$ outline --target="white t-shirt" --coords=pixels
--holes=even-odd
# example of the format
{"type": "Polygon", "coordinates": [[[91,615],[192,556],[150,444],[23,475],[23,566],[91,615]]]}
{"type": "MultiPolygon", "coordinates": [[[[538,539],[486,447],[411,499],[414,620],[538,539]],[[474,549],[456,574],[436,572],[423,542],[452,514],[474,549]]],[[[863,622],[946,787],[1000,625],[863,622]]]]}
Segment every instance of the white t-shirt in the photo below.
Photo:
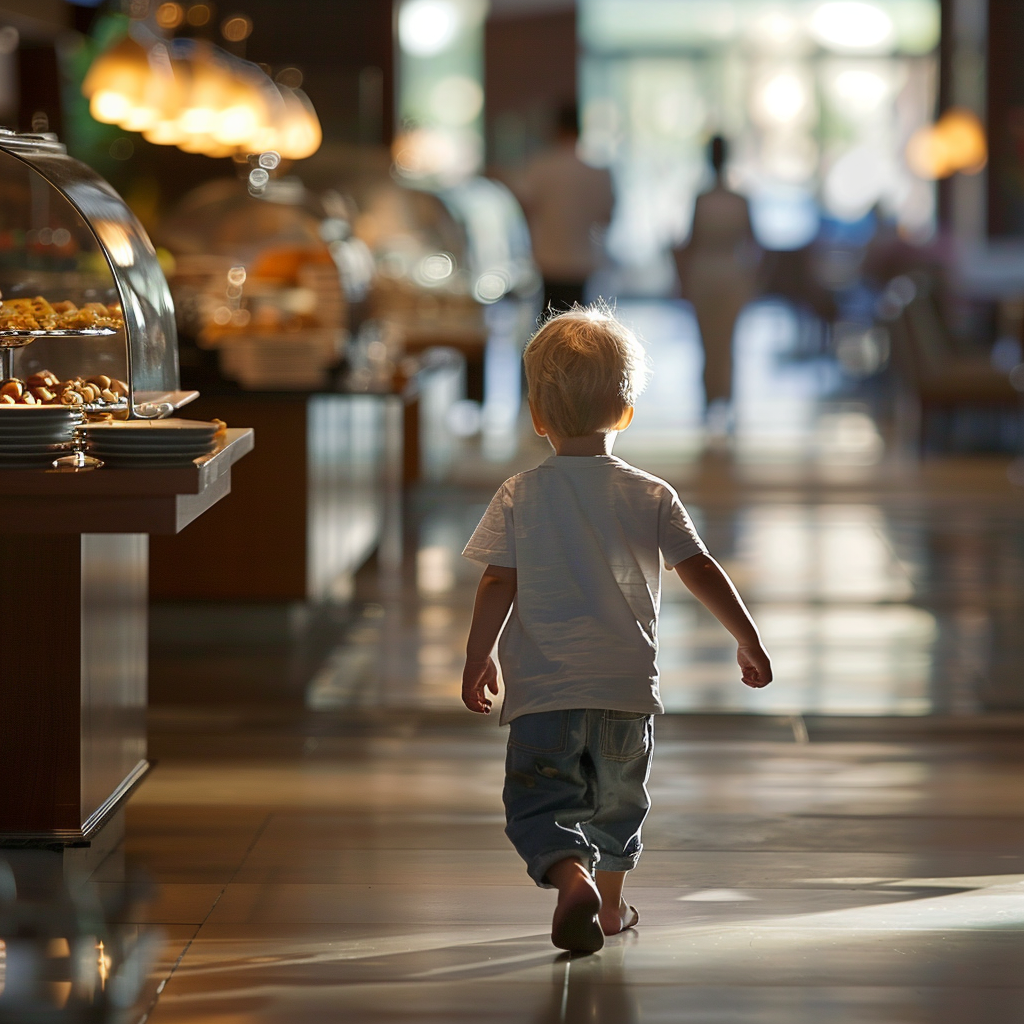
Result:
{"type": "Polygon", "coordinates": [[[662,555],[668,567],[706,550],[674,490],[667,483],[612,456],[552,456],[537,468],[507,480],[498,491],[462,554],[472,560],[517,569],[517,594],[497,647],[506,692],[501,715],[502,725],[523,714],[562,709],[597,708],[647,713],[662,713],[656,662],[662,555]]]}
{"type": "Polygon", "coordinates": [[[523,206],[530,230],[534,259],[545,279],[563,282],[582,282],[599,266],[601,253],[594,236],[595,228],[604,228],[612,218],[614,199],[611,174],[605,169],[591,167],[577,157],[573,144],[562,144],[536,157],[529,165],[514,190],[523,206]]]}

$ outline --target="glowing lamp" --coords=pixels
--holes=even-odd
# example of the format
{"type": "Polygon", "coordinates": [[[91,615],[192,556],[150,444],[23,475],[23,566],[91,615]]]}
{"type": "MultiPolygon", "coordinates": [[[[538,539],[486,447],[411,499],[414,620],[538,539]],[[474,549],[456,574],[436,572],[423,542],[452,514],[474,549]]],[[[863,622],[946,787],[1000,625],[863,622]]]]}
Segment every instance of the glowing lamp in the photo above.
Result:
{"type": "Polygon", "coordinates": [[[284,115],[278,131],[278,142],[275,148],[287,159],[302,159],[310,156],[318,150],[322,141],[322,131],[319,120],[311,103],[306,95],[300,90],[279,87],[284,103],[284,115]]]}
{"type": "Polygon", "coordinates": [[[921,128],[910,138],[905,154],[908,165],[914,174],[926,180],[936,180],[946,178],[958,172],[970,175],[978,173],[986,166],[988,157],[987,142],[983,126],[975,113],[963,108],[953,108],[944,115],[937,124],[921,128]]]}
{"type": "Polygon", "coordinates": [[[101,89],[93,93],[89,106],[91,116],[99,122],[118,125],[130,112],[132,108],[132,103],[124,93],[113,89],[101,89]]]}
{"type": "Polygon", "coordinates": [[[243,100],[234,104],[223,111],[218,118],[212,135],[221,145],[240,146],[253,136],[261,122],[260,113],[256,102],[243,100]]]}
{"type": "Polygon", "coordinates": [[[82,94],[91,99],[99,93],[118,93],[130,101],[141,96],[151,73],[147,51],[127,35],[114,46],[99,56],[91,67],[83,83],[82,94]]]}
{"type": "Polygon", "coordinates": [[[277,148],[280,131],[271,125],[264,125],[259,128],[248,141],[248,149],[254,153],[263,153],[277,148]]]}
{"type": "Polygon", "coordinates": [[[212,56],[205,47],[199,47],[189,63],[188,82],[182,103],[181,122],[188,136],[212,136],[222,112],[233,102],[233,78],[212,56]]]}
{"type": "Polygon", "coordinates": [[[179,145],[188,137],[180,119],[163,119],[155,122],[152,126],[142,133],[144,138],[151,143],[159,145],[179,145]]]}
{"type": "Polygon", "coordinates": [[[98,121],[121,125],[131,117],[136,108],[144,105],[146,92],[152,74],[147,51],[130,37],[126,37],[113,47],[105,52],[94,62],[83,84],[83,94],[90,99],[90,112],[98,121]]]}
{"type": "Polygon", "coordinates": [[[947,112],[941,120],[938,126],[942,134],[946,148],[951,155],[957,171],[971,175],[978,173],[986,166],[988,157],[987,141],[984,128],[978,118],[972,111],[962,108],[954,108],[947,112]]]}
{"type": "Polygon", "coordinates": [[[312,104],[302,92],[285,86],[277,86],[259,69],[202,43],[188,46],[183,53],[158,41],[148,51],[128,36],[94,61],[83,87],[94,119],[142,133],[147,140],[158,145],[176,145],[184,151],[222,157],[233,153],[277,151],[293,160],[309,156],[319,148],[322,140],[322,129],[312,104]]]}

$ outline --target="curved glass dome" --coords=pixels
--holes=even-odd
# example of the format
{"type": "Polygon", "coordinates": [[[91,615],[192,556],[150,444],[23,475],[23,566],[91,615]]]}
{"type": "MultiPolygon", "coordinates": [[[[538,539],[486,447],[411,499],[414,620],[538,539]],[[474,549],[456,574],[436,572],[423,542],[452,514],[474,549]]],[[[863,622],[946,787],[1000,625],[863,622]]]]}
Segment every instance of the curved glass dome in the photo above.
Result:
{"type": "Polygon", "coordinates": [[[121,303],[125,327],[109,337],[42,337],[15,351],[14,372],[22,378],[46,368],[63,378],[103,374],[127,382],[132,416],[145,404],[163,401],[179,387],[177,334],[170,293],[151,241],[140,223],[114,189],[88,166],[70,157],[52,135],[19,135],[0,128],[0,291],[5,299],[42,295],[51,303],[69,300],[79,306],[90,302],[121,303]]]}

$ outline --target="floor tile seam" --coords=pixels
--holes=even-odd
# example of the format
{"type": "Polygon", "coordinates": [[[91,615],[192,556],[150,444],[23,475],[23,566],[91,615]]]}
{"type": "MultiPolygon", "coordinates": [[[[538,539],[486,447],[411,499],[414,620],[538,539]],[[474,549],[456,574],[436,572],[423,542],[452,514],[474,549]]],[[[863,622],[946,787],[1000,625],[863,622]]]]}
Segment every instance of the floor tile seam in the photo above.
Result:
{"type": "MultiPolygon", "coordinates": [[[[978,984],[969,986],[949,984],[880,985],[848,979],[831,983],[804,984],[782,981],[775,983],[768,981],[750,982],[739,979],[724,980],[717,985],[698,980],[638,980],[631,978],[622,981],[586,980],[587,988],[599,988],[640,990],[681,989],[714,992],[738,990],[763,991],[824,992],[845,990],[861,994],[866,991],[909,993],[985,992],[996,993],[1024,992],[1024,987],[1017,985],[978,984]]],[[[361,989],[376,989],[382,987],[435,987],[451,989],[453,978],[413,978],[337,981],[317,987],[320,994],[325,995],[324,989],[351,992],[361,989]]],[[[454,983],[460,986],[495,986],[495,977],[485,976],[458,978],[454,983]]],[[[550,990],[551,980],[516,978],[513,983],[518,987],[533,987],[550,990]]],[[[192,999],[199,1001],[218,998],[214,992],[192,993],[192,999]]],[[[466,1018],[429,1015],[418,1020],[461,1020],[466,1018]]],[[[280,993],[280,985],[269,985],[243,990],[250,995],[264,987],[280,993]]],[[[587,962],[577,959],[574,964],[587,962]]],[[[558,963],[555,957],[550,966],[558,963]]],[[[511,979],[511,975],[504,975],[504,979],[511,979]]],[[[138,1024],[144,1024],[144,1017],[138,1024]]]]}
{"type": "MultiPolygon", "coordinates": [[[[178,956],[174,961],[166,975],[160,982],[144,1012],[138,1019],[138,1024],[145,1024],[155,1007],[164,988],[181,963],[186,954],[192,946],[202,925],[194,925],[192,933],[178,956]]],[[[157,924],[150,927],[159,927],[157,924]]]]}
{"type": "Polygon", "coordinates": [[[201,923],[197,927],[173,965],[166,977],[162,980],[145,1012],[140,1018],[138,1024],[145,1024],[158,1003],[161,995],[166,986],[170,982],[211,916],[230,885],[261,836],[269,823],[271,815],[267,814],[250,842],[242,859],[229,881],[223,884],[201,923]]]}

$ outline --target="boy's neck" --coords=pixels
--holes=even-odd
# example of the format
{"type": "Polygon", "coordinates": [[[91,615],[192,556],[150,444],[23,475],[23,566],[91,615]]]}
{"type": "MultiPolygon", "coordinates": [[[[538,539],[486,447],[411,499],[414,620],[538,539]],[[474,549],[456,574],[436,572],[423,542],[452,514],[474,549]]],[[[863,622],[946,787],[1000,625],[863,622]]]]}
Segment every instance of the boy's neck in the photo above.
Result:
{"type": "Polygon", "coordinates": [[[557,456],[610,456],[617,436],[617,431],[601,431],[579,437],[564,438],[548,436],[557,456]]]}

